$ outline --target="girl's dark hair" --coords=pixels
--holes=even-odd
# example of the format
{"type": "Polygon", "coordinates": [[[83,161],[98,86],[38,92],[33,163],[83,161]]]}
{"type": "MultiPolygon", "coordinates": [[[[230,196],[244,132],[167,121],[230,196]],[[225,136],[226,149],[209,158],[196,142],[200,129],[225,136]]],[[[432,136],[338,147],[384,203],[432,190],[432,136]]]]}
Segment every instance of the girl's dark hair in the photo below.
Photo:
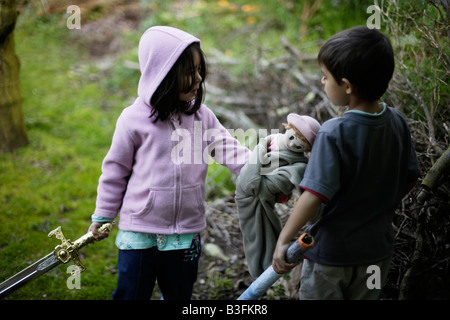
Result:
{"type": "Polygon", "coordinates": [[[204,90],[204,83],[206,76],[206,65],[205,58],[199,43],[195,42],[188,46],[183,52],[151,97],[150,103],[153,109],[150,117],[156,116],[154,122],[167,120],[171,115],[177,115],[181,120],[181,114],[184,113],[189,115],[194,113],[200,108],[203,98],[204,90]],[[180,101],[178,96],[182,93],[187,93],[194,89],[196,76],[196,69],[194,63],[194,50],[198,51],[200,58],[200,75],[202,79],[194,101],[180,101]]]}
{"type": "Polygon", "coordinates": [[[379,99],[385,92],[392,77],[395,65],[393,50],[389,39],[376,29],[370,29],[365,26],[358,26],[340,32],[331,37],[322,47],[319,52],[318,58],[318,62],[326,67],[334,77],[338,84],[342,84],[342,78],[349,80],[356,88],[358,97],[370,102],[379,99]]]}

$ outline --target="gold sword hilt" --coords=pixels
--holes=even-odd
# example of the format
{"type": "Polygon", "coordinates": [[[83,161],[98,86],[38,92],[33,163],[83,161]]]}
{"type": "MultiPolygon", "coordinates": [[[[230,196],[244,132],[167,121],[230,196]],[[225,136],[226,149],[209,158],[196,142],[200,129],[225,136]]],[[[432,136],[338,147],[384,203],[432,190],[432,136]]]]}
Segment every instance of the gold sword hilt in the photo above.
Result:
{"type": "MultiPolygon", "coordinates": [[[[62,231],[61,226],[58,226],[57,228],[51,231],[48,235],[49,237],[56,236],[57,239],[61,240],[62,244],[55,246],[55,256],[64,264],[73,259],[74,264],[79,267],[78,272],[79,274],[86,269],[82,264],[79,257],[79,249],[85,246],[90,243],[94,242],[95,239],[93,233],[89,232],[84,235],[76,240],[72,243],[70,240],[66,239],[62,231]]],[[[104,223],[98,230],[99,233],[103,233],[105,231],[109,231],[113,228],[113,223],[104,223]]]]}

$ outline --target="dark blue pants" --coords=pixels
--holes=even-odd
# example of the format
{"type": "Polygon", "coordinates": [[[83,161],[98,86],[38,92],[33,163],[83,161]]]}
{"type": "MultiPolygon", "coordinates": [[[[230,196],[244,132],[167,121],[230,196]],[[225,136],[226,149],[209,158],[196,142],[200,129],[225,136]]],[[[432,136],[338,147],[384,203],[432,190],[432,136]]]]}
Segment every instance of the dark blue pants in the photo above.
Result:
{"type": "Polygon", "coordinates": [[[117,287],[113,294],[113,300],[147,300],[151,298],[156,280],[165,300],[187,300],[191,299],[194,284],[197,278],[198,268],[198,263],[201,252],[201,246],[199,236],[193,241],[190,249],[186,249],[167,251],[159,251],[156,246],[148,249],[128,250],[119,250],[118,265],[118,276],[117,287]]]}

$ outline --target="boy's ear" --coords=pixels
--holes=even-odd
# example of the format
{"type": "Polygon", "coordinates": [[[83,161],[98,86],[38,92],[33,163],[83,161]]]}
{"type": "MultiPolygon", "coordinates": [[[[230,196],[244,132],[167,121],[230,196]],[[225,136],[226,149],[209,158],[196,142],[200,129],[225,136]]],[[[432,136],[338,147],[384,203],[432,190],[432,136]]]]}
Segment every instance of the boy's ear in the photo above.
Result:
{"type": "Polygon", "coordinates": [[[345,90],[346,88],[346,94],[350,94],[354,93],[355,88],[353,84],[347,79],[346,78],[342,78],[342,81],[346,87],[345,90]]]}

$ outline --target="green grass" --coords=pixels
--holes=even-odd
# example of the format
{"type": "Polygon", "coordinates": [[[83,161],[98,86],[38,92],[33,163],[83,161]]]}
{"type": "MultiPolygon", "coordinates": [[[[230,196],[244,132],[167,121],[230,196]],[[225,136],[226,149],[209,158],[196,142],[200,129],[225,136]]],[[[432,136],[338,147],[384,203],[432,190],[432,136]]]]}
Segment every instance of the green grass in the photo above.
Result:
{"type": "MultiPolygon", "coordinates": [[[[52,251],[59,241],[46,235],[57,226],[62,226],[66,238],[74,240],[85,233],[90,223],[90,216],[95,208],[96,190],[102,161],[108,150],[117,118],[124,107],[128,106],[136,90],[137,72],[123,67],[122,62],[127,59],[134,60],[135,55],[131,49],[118,58],[116,65],[106,74],[89,62],[85,49],[76,42],[65,25],[65,19],[58,15],[37,18],[23,13],[18,22],[15,32],[17,54],[21,62],[21,80],[25,121],[30,144],[10,154],[0,154],[0,281],[5,280],[41,257],[52,251]]],[[[81,290],[67,289],[66,281],[70,275],[66,272],[68,265],[60,266],[10,295],[7,299],[109,299],[116,283],[116,269],[117,249],[114,244],[116,229],[108,239],[82,249],[81,260],[88,270],[81,274],[81,290]]],[[[229,194],[234,187],[230,174],[212,164],[208,177],[208,188],[210,196],[229,194]]]]}
{"type": "MultiPolygon", "coordinates": [[[[21,77],[24,113],[30,145],[13,153],[0,155],[0,280],[4,280],[35,260],[53,250],[59,240],[47,238],[49,231],[61,225],[67,238],[74,240],[85,233],[90,223],[90,216],[94,210],[97,184],[102,160],[108,149],[117,116],[126,104],[123,98],[101,86],[101,82],[89,81],[82,68],[85,54],[81,48],[73,44],[64,20],[59,16],[40,18],[25,16],[20,18],[15,32],[17,53],[21,61],[21,77]]],[[[65,284],[69,274],[65,274],[67,266],[61,266],[9,296],[12,299],[108,299],[115,284],[110,270],[114,270],[116,252],[112,237],[105,241],[83,249],[83,262],[88,269],[81,277],[81,290],[69,290],[65,284]]]]}

